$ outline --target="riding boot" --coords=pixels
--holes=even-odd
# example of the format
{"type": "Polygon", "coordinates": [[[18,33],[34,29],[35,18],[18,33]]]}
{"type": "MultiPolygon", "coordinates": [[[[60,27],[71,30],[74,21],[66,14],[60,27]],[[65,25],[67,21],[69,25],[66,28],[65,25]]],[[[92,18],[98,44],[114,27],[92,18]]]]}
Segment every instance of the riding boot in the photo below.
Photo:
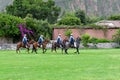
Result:
{"type": "Polygon", "coordinates": [[[28,48],[27,44],[26,47],[27,48],[28,48]]]}

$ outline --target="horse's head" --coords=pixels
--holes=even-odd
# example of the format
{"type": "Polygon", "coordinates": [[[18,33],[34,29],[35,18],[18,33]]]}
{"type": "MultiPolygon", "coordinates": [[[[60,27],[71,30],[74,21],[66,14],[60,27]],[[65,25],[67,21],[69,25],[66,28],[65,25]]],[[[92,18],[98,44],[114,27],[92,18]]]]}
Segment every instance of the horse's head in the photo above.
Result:
{"type": "Polygon", "coordinates": [[[29,44],[33,44],[35,42],[34,39],[31,39],[29,42],[29,44]]]}
{"type": "Polygon", "coordinates": [[[63,43],[68,42],[70,41],[66,38],[63,40],[63,43]]]}
{"type": "Polygon", "coordinates": [[[49,39],[45,39],[44,42],[45,43],[49,43],[51,41],[49,39]]]}

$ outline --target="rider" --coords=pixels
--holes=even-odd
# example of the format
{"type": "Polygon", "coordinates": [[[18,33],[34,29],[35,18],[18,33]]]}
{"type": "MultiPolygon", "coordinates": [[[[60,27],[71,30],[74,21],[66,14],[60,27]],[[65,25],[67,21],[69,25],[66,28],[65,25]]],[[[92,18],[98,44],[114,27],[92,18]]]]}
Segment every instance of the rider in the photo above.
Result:
{"type": "Polygon", "coordinates": [[[61,46],[59,47],[62,47],[62,41],[61,34],[59,34],[57,38],[57,44],[61,46]]]}
{"type": "Polygon", "coordinates": [[[72,47],[74,47],[74,39],[73,34],[71,34],[69,40],[71,48],[72,47]]]}
{"type": "Polygon", "coordinates": [[[39,47],[41,44],[42,46],[43,40],[44,42],[43,35],[40,35],[39,39],[38,40],[39,47]]]}
{"type": "Polygon", "coordinates": [[[26,48],[28,46],[27,37],[27,35],[25,33],[24,36],[22,40],[22,41],[26,48]]]}

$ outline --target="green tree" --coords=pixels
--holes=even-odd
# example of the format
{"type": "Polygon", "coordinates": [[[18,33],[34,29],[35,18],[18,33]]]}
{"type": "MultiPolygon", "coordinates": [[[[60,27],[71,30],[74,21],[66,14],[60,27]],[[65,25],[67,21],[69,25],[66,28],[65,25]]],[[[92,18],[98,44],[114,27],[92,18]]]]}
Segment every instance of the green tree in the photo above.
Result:
{"type": "Polygon", "coordinates": [[[119,28],[113,36],[113,40],[117,43],[119,44],[119,48],[120,46],[120,30],[119,28]]]}
{"type": "Polygon", "coordinates": [[[25,23],[25,20],[21,19],[21,18],[10,15],[2,13],[0,13],[0,37],[6,37],[13,38],[14,42],[15,41],[20,37],[20,33],[19,29],[17,25],[20,24],[25,23]]]}
{"type": "Polygon", "coordinates": [[[79,9],[79,11],[78,9],[75,13],[76,17],[80,18],[81,22],[81,23],[85,25],[87,23],[86,16],[86,15],[84,11],[79,9]]]}
{"type": "Polygon", "coordinates": [[[81,24],[81,20],[78,18],[72,13],[67,13],[60,19],[62,20],[58,21],[58,24],[61,25],[80,25],[81,24]]]}
{"type": "Polygon", "coordinates": [[[27,29],[32,30],[34,33],[34,38],[36,41],[41,34],[45,36],[43,37],[50,38],[51,38],[52,32],[52,30],[49,23],[48,24],[47,20],[43,21],[44,20],[38,20],[33,18],[31,14],[28,14],[24,20],[26,21],[26,25],[27,29]]]}
{"type": "Polygon", "coordinates": [[[6,9],[7,13],[17,16],[24,18],[25,18],[28,13],[33,15],[33,19],[34,18],[41,20],[48,20],[48,22],[53,23],[55,23],[56,22],[60,12],[60,8],[56,6],[55,7],[55,2],[51,0],[46,1],[40,0],[14,0],[12,5],[8,6],[7,7],[6,9]]]}

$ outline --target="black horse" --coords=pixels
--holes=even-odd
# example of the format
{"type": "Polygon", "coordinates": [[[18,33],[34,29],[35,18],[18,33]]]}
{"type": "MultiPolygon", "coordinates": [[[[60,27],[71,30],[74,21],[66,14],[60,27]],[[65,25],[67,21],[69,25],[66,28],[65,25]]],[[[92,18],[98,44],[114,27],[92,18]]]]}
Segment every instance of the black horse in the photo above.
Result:
{"type": "Polygon", "coordinates": [[[56,42],[52,42],[51,52],[52,51],[53,53],[53,51],[57,52],[56,48],[57,50],[57,48],[61,48],[63,52],[63,43],[62,41],[61,45],[56,42]]]}
{"type": "Polygon", "coordinates": [[[68,39],[68,38],[63,39],[62,44],[60,45],[56,43],[58,42],[54,42],[53,41],[51,50],[53,51],[53,49],[56,53],[57,51],[56,50],[57,48],[61,48],[63,54],[63,50],[67,55],[69,53],[67,52],[69,48],[75,48],[76,50],[76,52],[74,52],[79,54],[79,47],[81,39],[82,38],[78,37],[76,39],[75,46],[74,44],[70,44],[69,40],[68,39]]]}
{"type": "Polygon", "coordinates": [[[76,47],[76,52],[74,52],[79,54],[79,50],[81,38],[78,36],[76,39],[76,45],[75,49],[76,47]]]}
{"type": "Polygon", "coordinates": [[[63,40],[63,49],[61,50],[64,50],[66,54],[68,54],[67,50],[70,48],[75,48],[76,50],[76,52],[74,52],[79,54],[79,50],[81,38],[79,37],[77,37],[75,42],[74,43],[76,44],[70,44],[69,40],[67,38],[63,40]]]}

